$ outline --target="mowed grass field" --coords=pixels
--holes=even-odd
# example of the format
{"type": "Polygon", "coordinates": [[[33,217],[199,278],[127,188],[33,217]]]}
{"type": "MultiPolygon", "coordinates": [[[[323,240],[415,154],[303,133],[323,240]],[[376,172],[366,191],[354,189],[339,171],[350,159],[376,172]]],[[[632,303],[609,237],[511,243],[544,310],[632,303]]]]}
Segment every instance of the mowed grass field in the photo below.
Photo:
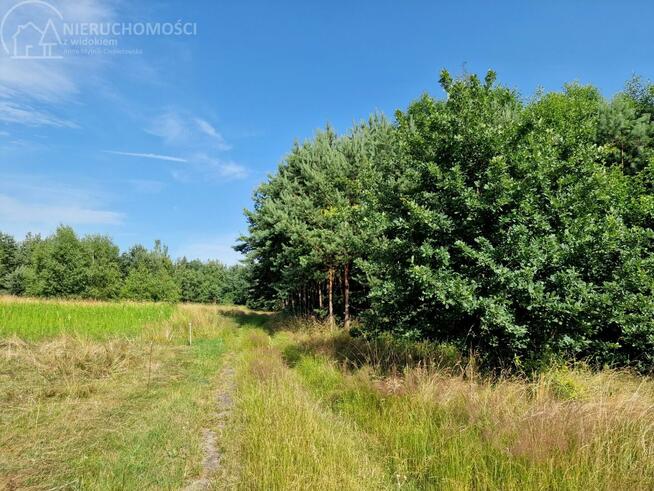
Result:
{"type": "Polygon", "coordinates": [[[533,378],[487,378],[448,349],[431,345],[353,338],[341,330],[310,321],[228,307],[182,305],[45,302],[3,298],[0,305],[0,489],[147,489],[368,490],[565,489],[654,490],[654,381],[625,372],[556,367],[533,378]],[[212,448],[207,448],[207,430],[218,436],[212,448]],[[234,382],[225,381],[226,367],[234,382]]]}

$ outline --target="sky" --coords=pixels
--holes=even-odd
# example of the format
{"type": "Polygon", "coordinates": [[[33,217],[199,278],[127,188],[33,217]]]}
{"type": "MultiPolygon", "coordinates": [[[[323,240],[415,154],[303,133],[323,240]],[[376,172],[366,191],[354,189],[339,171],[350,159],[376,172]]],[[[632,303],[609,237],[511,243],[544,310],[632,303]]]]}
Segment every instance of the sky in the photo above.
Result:
{"type": "Polygon", "coordinates": [[[566,82],[592,83],[610,97],[634,74],[654,79],[651,26],[654,4],[650,2],[566,1],[535,2],[431,1],[219,1],[0,0],[0,204],[0,230],[20,238],[29,231],[48,235],[60,224],[72,225],[80,234],[97,233],[111,236],[123,251],[137,242],[151,247],[156,238],[168,245],[171,256],[219,260],[232,265],[240,258],[231,248],[237,237],[248,229],[242,210],[249,207],[254,190],[281,162],[295,140],[307,139],[328,123],[341,132],[376,111],[391,116],[426,91],[440,98],[439,71],[485,73],[490,67],[498,73],[498,80],[529,98],[537,89],[560,90],[566,82]]]}

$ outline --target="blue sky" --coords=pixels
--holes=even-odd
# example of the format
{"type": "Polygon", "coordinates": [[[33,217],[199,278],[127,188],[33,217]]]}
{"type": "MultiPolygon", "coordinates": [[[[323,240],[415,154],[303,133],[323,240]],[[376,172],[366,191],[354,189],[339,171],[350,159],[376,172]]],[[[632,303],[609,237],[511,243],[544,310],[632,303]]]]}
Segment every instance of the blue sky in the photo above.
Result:
{"type": "MultiPolygon", "coordinates": [[[[72,24],[196,23],[192,34],[162,35],[78,36],[116,40],[116,52],[64,53],[58,59],[15,59],[11,39],[17,27],[31,21],[38,26],[55,14],[39,1],[13,10],[2,31],[8,50],[0,49],[0,230],[21,236],[28,231],[49,233],[60,223],[70,224],[81,233],[110,234],[123,249],[135,243],[150,245],[158,238],[168,245],[172,255],[220,259],[230,264],[239,259],[230,247],[246,227],[242,209],[250,206],[253,189],[274,170],[295,139],[304,139],[329,122],[340,131],[377,110],[391,115],[425,91],[442,96],[437,83],[439,70],[481,72],[495,68],[501,82],[530,97],[538,86],[557,91],[567,81],[591,82],[608,95],[615,93],[634,72],[654,79],[651,26],[654,8],[650,2],[430,2],[426,1],[284,2],[50,0],[62,17],[55,22],[72,24]]],[[[0,0],[0,16],[19,2],[0,0]]]]}

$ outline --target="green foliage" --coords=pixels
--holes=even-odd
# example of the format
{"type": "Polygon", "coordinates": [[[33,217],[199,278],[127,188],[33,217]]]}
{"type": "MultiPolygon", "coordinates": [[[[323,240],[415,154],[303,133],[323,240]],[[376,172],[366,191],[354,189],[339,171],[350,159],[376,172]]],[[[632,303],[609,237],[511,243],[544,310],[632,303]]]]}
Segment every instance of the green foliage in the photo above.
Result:
{"type": "Polygon", "coordinates": [[[86,286],[86,290],[83,296],[87,298],[106,299],[115,299],[119,297],[121,281],[121,276],[119,260],[119,249],[108,237],[102,236],[88,236],[82,239],[82,244],[89,259],[86,274],[87,279],[86,286]]]}
{"type": "Polygon", "coordinates": [[[325,272],[353,265],[354,301],[363,314],[364,330],[390,332],[406,338],[425,338],[454,343],[462,350],[475,350],[488,366],[531,368],[544,358],[561,355],[650,370],[654,367],[654,268],[652,121],[650,115],[654,91],[637,80],[609,102],[595,88],[573,84],[560,93],[541,94],[526,103],[513,91],[496,84],[493,71],[482,81],[475,75],[455,79],[443,71],[440,81],[448,96],[442,101],[426,94],[397,115],[393,126],[377,118],[339,138],[330,128],[302,145],[297,144],[276,173],[256,191],[254,209],[247,214],[251,229],[240,245],[252,264],[253,292],[263,301],[311,312],[324,289],[325,272]]]}
{"type": "Polygon", "coordinates": [[[8,293],[11,289],[11,276],[17,266],[18,260],[18,246],[15,240],[12,236],[2,233],[0,233],[0,293],[8,293]]]}
{"type": "Polygon", "coordinates": [[[138,244],[122,254],[109,237],[96,235],[86,236],[80,239],[70,227],[60,226],[52,236],[44,238],[30,234],[20,243],[7,234],[0,234],[0,293],[41,297],[63,297],[107,300],[126,299],[143,301],[215,303],[246,303],[249,297],[249,269],[240,265],[228,267],[216,261],[189,261],[183,258],[173,263],[166,248],[157,240],[152,251],[138,244]]]}
{"type": "Polygon", "coordinates": [[[52,236],[35,244],[31,252],[24,274],[25,294],[33,296],[51,296],[70,297],[81,296],[87,287],[87,277],[86,273],[89,262],[89,258],[81,242],[71,227],[60,226],[52,236]]]}
{"type": "Polygon", "coordinates": [[[154,249],[150,251],[141,246],[133,246],[121,259],[123,270],[127,272],[121,292],[122,298],[137,300],[148,300],[173,302],[179,300],[180,296],[179,288],[173,278],[174,268],[167,250],[160,242],[156,240],[154,249]]]}
{"type": "Polygon", "coordinates": [[[249,284],[247,274],[247,268],[239,265],[228,267],[217,261],[209,261],[205,263],[198,260],[189,261],[183,258],[175,263],[175,281],[179,286],[182,301],[202,303],[243,304],[247,303],[249,284]]]}

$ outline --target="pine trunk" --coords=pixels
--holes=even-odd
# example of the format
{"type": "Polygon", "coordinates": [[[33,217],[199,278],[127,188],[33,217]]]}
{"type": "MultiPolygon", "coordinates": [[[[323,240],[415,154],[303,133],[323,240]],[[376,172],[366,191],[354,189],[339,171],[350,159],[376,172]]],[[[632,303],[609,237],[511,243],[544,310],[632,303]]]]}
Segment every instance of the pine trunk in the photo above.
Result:
{"type": "Polygon", "coordinates": [[[343,282],[343,286],[344,318],[344,329],[349,329],[350,325],[349,299],[349,284],[350,266],[347,262],[344,267],[343,282]]]}
{"type": "Polygon", "coordinates": [[[334,324],[333,301],[333,293],[334,275],[334,271],[331,267],[328,272],[328,316],[329,322],[332,326],[334,324]]]}

